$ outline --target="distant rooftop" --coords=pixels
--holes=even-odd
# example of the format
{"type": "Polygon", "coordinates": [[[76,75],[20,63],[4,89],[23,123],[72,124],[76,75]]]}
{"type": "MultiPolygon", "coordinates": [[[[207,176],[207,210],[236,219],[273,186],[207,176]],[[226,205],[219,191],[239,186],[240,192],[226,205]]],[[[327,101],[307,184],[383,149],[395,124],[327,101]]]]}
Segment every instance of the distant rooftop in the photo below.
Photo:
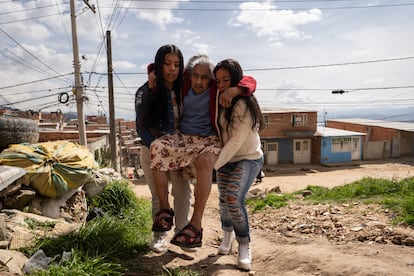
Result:
{"type": "Polygon", "coordinates": [[[366,133],[357,132],[344,130],[326,127],[320,126],[317,127],[317,133],[314,135],[316,136],[331,137],[353,136],[357,136],[366,135],[366,133]]]}
{"type": "Polygon", "coordinates": [[[308,110],[299,108],[295,108],[277,107],[265,106],[261,106],[262,113],[278,113],[295,112],[318,112],[315,110],[308,110]]]}
{"type": "Polygon", "coordinates": [[[351,119],[330,119],[327,121],[332,121],[350,123],[364,125],[381,127],[400,130],[414,132],[414,123],[404,122],[394,122],[381,120],[367,119],[357,118],[353,118],[351,119]]]}

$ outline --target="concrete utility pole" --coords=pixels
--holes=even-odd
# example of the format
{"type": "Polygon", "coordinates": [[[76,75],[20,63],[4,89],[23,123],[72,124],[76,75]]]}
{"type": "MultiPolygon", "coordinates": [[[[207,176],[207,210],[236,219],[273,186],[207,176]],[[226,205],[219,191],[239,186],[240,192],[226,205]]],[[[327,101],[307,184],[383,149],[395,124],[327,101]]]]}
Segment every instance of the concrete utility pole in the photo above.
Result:
{"type": "MultiPolygon", "coordinates": [[[[72,36],[73,52],[74,64],[75,86],[75,91],[77,106],[77,117],[79,133],[79,145],[87,145],[86,129],[85,124],[83,108],[83,99],[84,101],[83,93],[83,89],[81,81],[80,66],[79,57],[79,53],[77,37],[76,16],[75,5],[74,0],[70,0],[71,20],[72,36]]],[[[95,13],[94,6],[90,5],[88,0],[84,0],[85,4],[95,13]]]]}
{"type": "MultiPolygon", "coordinates": [[[[106,32],[107,46],[107,62],[108,82],[108,86],[109,108],[109,116],[110,134],[109,136],[111,152],[111,161],[112,167],[115,171],[120,172],[119,168],[118,170],[117,159],[116,135],[115,124],[114,100],[113,85],[113,71],[112,64],[111,41],[111,33],[109,30],[106,32]]],[[[121,141],[121,139],[118,140],[121,141]]]]}

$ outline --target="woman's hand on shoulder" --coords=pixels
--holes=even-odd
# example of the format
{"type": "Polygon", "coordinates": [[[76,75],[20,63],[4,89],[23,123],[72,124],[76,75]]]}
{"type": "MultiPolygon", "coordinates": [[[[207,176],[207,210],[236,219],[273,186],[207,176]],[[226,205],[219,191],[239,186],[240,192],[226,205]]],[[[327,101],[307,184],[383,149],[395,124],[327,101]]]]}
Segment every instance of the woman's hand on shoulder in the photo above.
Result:
{"type": "Polygon", "coordinates": [[[219,99],[219,103],[223,108],[227,108],[231,106],[232,101],[234,97],[238,96],[240,93],[240,88],[238,87],[231,87],[229,88],[228,88],[223,92],[220,95],[219,99]]]}

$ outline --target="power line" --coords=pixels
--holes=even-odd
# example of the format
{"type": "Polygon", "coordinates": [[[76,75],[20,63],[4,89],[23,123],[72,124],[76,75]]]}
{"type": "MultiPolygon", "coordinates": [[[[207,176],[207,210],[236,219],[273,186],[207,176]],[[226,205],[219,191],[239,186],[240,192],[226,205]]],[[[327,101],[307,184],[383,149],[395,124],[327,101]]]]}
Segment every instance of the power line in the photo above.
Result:
{"type": "Polygon", "coordinates": [[[23,100],[11,103],[9,104],[18,104],[26,102],[35,101],[39,99],[45,98],[53,96],[57,96],[61,93],[55,93],[55,94],[43,96],[37,97],[35,99],[31,99],[23,100]]]}
{"type": "Polygon", "coordinates": [[[58,72],[47,64],[39,59],[39,58],[34,55],[28,50],[24,47],[17,41],[5,31],[0,27],[0,31],[4,33],[4,34],[21,48],[32,57],[40,63],[46,67],[50,70],[56,73],[57,74],[61,74],[58,72]]]}
{"type": "MultiPolygon", "coordinates": [[[[304,10],[308,10],[310,8],[263,8],[249,9],[227,8],[174,8],[168,7],[164,8],[160,7],[129,7],[127,8],[121,7],[118,9],[153,10],[164,10],[187,11],[231,11],[239,10],[250,11],[266,11],[287,10],[300,11],[304,10]]],[[[395,7],[414,6],[414,1],[409,3],[391,4],[378,5],[356,6],[332,7],[312,7],[321,10],[361,9],[368,8],[386,8],[395,7]]],[[[0,25],[8,24],[13,23],[30,20],[53,16],[57,15],[61,15],[61,13],[54,13],[45,15],[27,18],[4,22],[0,22],[0,25]]],[[[241,3],[244,1],[192,1],[190,2],[205,3],[241,3]]],[[[309,1],[278,1],[276,2],[295,3],[309,3],[309,1]]],[[[181,3],[180,1],[141,1],[144,2],[158,2],[181,3]]],[[[101,6],[101,8],[111,9],[114,7],[101,6]]],[[[314,2],[330,2],[331,0],[325,1],[311,1],[314,2]]],[[[25,11],[21,10],[19,11],[13,11],[16,12],[25,11]]],[[[340,2],[341,0],[337,1],[340,2]]]]}
{"type": "MultiPolygon", "coordinates": [[[[213,12],[222,11],[275,11],[286,10],[301,11],[311,9],[309,8],[268,8],[270,7],[262,8],[242,8],[244,9],[238,8],[187,8],[157,7],[130,7],[130,9],[141,10],[163,10],[186,11],[215,11],[213,12]]],[[[400,7],[409,6],[413,6],[414,4],[412,1],[411,3],[391,4],[376,5],[356,6],[329,7],[312,7],[312,9],[327,10],[339,10],[352,9],[383,8],[400,7]]],[[[104,6],[101,8],[110,8],[104,6]]]]}
{"type": "Polygon", "coordinates": [[[3,15],[15,13],[28,11],[40,9],[45,8],[47,8],[55,5],[53,4],[51,5],[41,6],[30,8],[19,10],[5,12],[1,12],[0,15],[3,15]]]}
{"type": "Polygon", "coordinates": [[[39,82],[45,81],[62,77],[74,74],[72,73],[74,72],[60,75],[47,78],[38,80],[36,80],[28,82],[17,84],[1,87],[0,86],[0,90],[3,89],[12,88],[24,85],[31,84],[39,82]]]}
{"type": "Polygon", "coordinates": [[[9,101],[8,100],[8,99],[1,95],[0,94],[0,99],[4,100],[2,101],[6,103],[5,105],[1,105],[4,106],[10,106],[15,109],[18,109],[9,101]]]}
{"type": "MultiPolygon", "coordinates": [[[[269,71],[282,70],[303,69],[312,68],[325,67],[342,66],[362,64],[376,63],[385,62],[397,61],[414,59],[414,56],[408,56],[406,57],[401,57],[385,59],[368,60],[364,61],[359,61],[339,63],[326,64],[308,65],[291,66],[281,67],[261,68],[247,69],[242,70],[244,71],[269,71]]],[[[129,72],[121,73],[123,72],[119,72],[116,74],[123,75],[129,75],[144,74],[148,74],[145,72],[129,72]]],[[[105,75],[108,73],[90,72],[85,72],[89,74],[105,75]]]]}
{"type": "MultiPolygon", "coordinates": [[[[316,0],[311,1],[307,0],[270,0],[266,2],[277,3],[299,3],[320,2],[360,2],[365,0],[316,0]]],[[[235,0],[233,1],[228,1],[222,0],[224,1],[218,0],[211,0],[213,1],[207,0],[193,0],[190,2],[199,3],[235,3],[235,4],[240,3],[244,3],[247,2],[242,0],[240,1],[235,0]]],[[[123,1],[143,2],[147,2],[178,3],[182,3],[182,1],[174,0],[120,0],[123,1]]],[[[370,0],[366,0],[368,2],[373,2],[370,0]]]]}
{"type": "Polygon", "coordinates": [[[67,92],[71,91],[71,86],[67,87],[61,87],[45,89],[37,90],[28,91],[16,92],[7,93],[3,93],[1,94],[5,96],[16,95],[20,95],[31,94],[43,92],[50,92],[54,90],[65,90],[62,92],[67,92]]]}
{"type": "MultiPolygon", "coordinates": [[[[50,102],[48,102],[32,106],[30,108],[26,108],[27,111],[29,109],[34,110],[41,110],[49,108],[55,106],[62,106],[62,104],[58,102],[54,101],[50,102]]],[[[67,105],[75,103],[75,99],[71,100],[69,100],[69,102],[64,105],[67,105]]]]}
{"type": "Polygon", "coordinates": [[[384,120],[392,118],[405,116],[409,115],[414,114],[414,112],[410,112],[410,113],[401,114],[389,116],[381,118],[380,119],[380,120],[384,120]]]}
{"type": "Polygon", "coordinates": [[[16,63],[18,63],[24,66],[25,67],[27,67],[42,74],[48,75],[48,73],[44,70],[42,70],[38,68],[34,65],[27,61],[27,60],[22,58],[13,52],[3,46],[0,45],[0,49],[1,48],[6,52],[10,53],[12,55],[5,54],[7,53],[2,53],[3,55],[16,63]]]}
{"type": "Polygon", "coordinates": [[[61,20],[62,26],[65,32],[66,38],[68,42],[68,45],[73,45],[71,44],[71,40],[70,38],[65,24],[64,23],[63,17],[62,14],[63,14],[60,10],[59,6],[57,2],[57,0],[55,0],[55,4],[60,16],[59,16],[61,20]]]}
{"type": "Polygon", "coordinates": [[[14,23],[18,22],[31,20],[36,19],[48,17],[59,15],[61,15],[61,13],[52,13],[54,14],[49,14],[40,16],[30,17],[16,20],[4,22],[0,22],[0,25],[2,25],[14,23]]]}
{"type": "Polygon", "coordinates": [[[348,62],[340,63],[324,64],[312,65],[292,66],[283,67],[267,68],[261,68],[242,70],[245,71],[266,71],[281,70],[302,69],[313,68],[322,67],[343,66],[349,65],[364,64],[372,63],[387,62],[394,61],[407,60],[414,59],[414,56],[410,56],[406,57],[394,58],[386,59],[382,59],[372,60],[362,61],[348,62]]]}
{"type": "MultiPolygon", "coordinates": [[[[404,86],[396,86],[376,87],[355,88],[345,88],[338,91],[350,92],[357,91],[378,90],[382,90],[401,89],[405,89],[414,88],[414,85],[408,85],[404,86]]],[[[313,91],[317,92],[322,91],[328,91],[330,92],[336,89],[331,88],[287,88],[283,87],[285,88],[257,88],[257,90],[272,91],[276,90],[278,91],[282,91],[291,92],[292,90],[299,91],[313,91]]],[[[339,94],[341,93],[336,93],[339,94]]]]}

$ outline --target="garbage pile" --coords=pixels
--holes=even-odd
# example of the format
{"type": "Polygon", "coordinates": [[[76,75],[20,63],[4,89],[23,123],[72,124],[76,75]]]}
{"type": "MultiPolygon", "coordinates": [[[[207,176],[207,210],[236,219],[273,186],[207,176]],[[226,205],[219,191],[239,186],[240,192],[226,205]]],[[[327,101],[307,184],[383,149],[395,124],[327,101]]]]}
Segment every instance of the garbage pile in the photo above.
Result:
{"type": "MultiPolygon", "coordinates": [[[[112,181],[118,179],[122,179],[121,175],[112,169],[99,169],[94,159],[94,155],[84,146],[65,141],[50,142],[31,144],[14,144],[3,150],[0,154],[0,255],[7,256],[5,252],[25,246],[30,238],[30,233],[29,229],[24,230],[25,220],[30,219],[49,221],[53,219],[56,223],[55,227],[57,232],[75,231],[87,221],[88,209],[86,197],[94,197],[103,191],[104,187],[112,181]]],[[[0,258],[0,269],[3,261],[8,262],[0,258]]]]}

